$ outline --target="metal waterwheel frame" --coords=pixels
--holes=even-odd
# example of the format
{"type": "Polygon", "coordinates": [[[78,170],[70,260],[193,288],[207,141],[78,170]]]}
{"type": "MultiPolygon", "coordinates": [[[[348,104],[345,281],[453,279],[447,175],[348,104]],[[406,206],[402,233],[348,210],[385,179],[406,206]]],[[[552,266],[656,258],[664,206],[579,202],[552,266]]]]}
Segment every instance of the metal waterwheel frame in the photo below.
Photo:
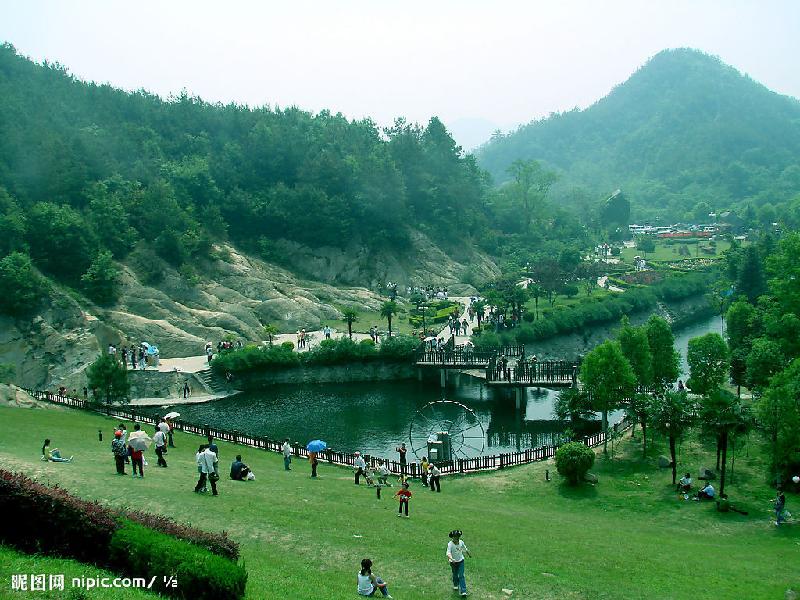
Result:
{"type": "Polygon", "coordinates": [[[480,420],[472,409],[460,402],[449,400],[437,400],[429,403],[417,410],[409,426],[409,438],[412,454],[418,458],[427,454],[427,440],[434,434],[444,431],[449,433],[452,457],[461,459],[474,458],[474,456],[467,456],[464,452],[464,446],[477,452],[476,456],[482,456],[484,452],[486,443],[486,433],[480,420]],[[419,416],[422,420],[418,428],[423,430],[422,423],[428,424],[424,429],[426,444],[422,447],[415,447],[415,425],[419,416]],[[444,405],[459,408],[458,416],[453,419],[442,418],[438,414],[435,409],[444,405]],[[469,442],[480,440],[480,448],[469,442]],[[468,431],[477,428],[481,430],[479,434],[468,431]],[[432,416],[426,416],[426,411],[432,416]]]}

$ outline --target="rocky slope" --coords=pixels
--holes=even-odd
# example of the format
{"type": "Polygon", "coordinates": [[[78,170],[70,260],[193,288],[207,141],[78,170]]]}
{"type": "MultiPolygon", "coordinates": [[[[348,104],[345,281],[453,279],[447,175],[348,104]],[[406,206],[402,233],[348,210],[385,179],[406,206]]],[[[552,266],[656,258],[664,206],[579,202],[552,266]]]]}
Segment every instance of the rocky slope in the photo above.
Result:
{"type": "Polygon", "coordinates": [[[122,295],[115,306],[100,309],[73,291],[55,286],[47,304],[34,319],[22,322],[0,317],[0,362],[15,365],[17,384],[35,388],[57,385],[79,388],[84,384],[83,370],[109,342],[122,345],[144,341],[157,345],[164,357],[200,355],[207,340],[217,341],[229,333],[245,340],[262,340],[260,329],[269,322],[284,330],[316,328],[322,319],[340,319],[342,308],[377,310],[385,299],[376,292],[387,281],[398,282],[402,288],[409,284],[450,285],[455,293],[471,292],[470,287],[457,283],[467,271],[485,279],[499,274],[497,267],[486,257],[475,253],[456,263],[420,234],[415,236],[412,252],[405,251],[403,260],[389,252],[367,255],[355,248],[345,251],[324,248],[314,249],[286,244],[287,269],[241,253],[230,244],[216,247],[216,260],[196,265],[197,277],[194,283],[149,254],[136,250],[123,266],[122,295]],[[146,284],[150,269],[164,272],[161,282],[155,285],[146,284]],[[361,286],[331,285],[344,281],[361,286]],[[149,265],[141,260],[144,256],[153,262],[149,265]]]}

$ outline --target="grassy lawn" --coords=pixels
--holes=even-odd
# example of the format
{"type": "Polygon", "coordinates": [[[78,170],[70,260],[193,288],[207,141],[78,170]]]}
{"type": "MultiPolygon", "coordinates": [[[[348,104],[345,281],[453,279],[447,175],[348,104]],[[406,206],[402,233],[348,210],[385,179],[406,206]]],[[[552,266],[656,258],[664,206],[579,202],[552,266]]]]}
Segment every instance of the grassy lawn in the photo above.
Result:
{"type": "Polygon", "coordinates": [[[113,580],[117,574],[72,560],[25,554],[4,546],[0,546],[0,598],[16,599],[31,598],[45,598],[55,600],[78,600],[83,597],[104,600],[143,600],[152,599],[155,595],[142,590],[127,588],[116,588],[94,589],[86,594],[81,587],[72,588],[72,578],[94,579],[108,577],[113,580]],[[31,575],[48,574],[64,574],[64,590],[50,589],[50,581],[46,579],[46,592],[36,592],[12,590],[11,574],[26,574],[28,581],[28,589],[30,589],[31,575]]]}
{"type": "MultiPolygon", "coordinates": [[[[379,332],[387,331],[388,325],[386,318],[381,316],[379,311],[359,310],[357,314],[358,319],[352,325],[352,329],[353,333],[368,333],[370,328],[374,325],[377,325],[379,332]]],[[[393,317],[392,322],[392,329],[394,333],[411,334],[413,327],[408,323],[409,310],[410,306],[398,300],[397,302],[400,312],[393,317]]],[[[341,320],[334,319],[322,320],[321,328],[327,325],[338,331],[347,332],[347,323],[341,320]]]]}
{"type": "MultiPolygon", "coordinates": [[[[146,468],[144,480],[116,476],[108,442],[115,421],[74,410],[30,410],[1,407],[0,412],[0,466],[24,471],[40,480],[61,485],[83,497],[164,514],[209,530],[227,530],[242,546],[242,558],[249,574],[247,597],[253,599],[355,598],[355,576],[360,559],[370,557],[395,598],[453,598],[445,554],[448,530],[460,528],[475,558],[467,559],[466,578],[473,598],[505,599],[502,588],[514,589],[513,598],[563,599],[690,598],[739,599],[782,598],[786,588],[800,589],[800,575],[796,558],[800,549],[800,527],[794,524],[777,530],[771,523],[772,490],[765,485],[757,442],[737,451],[735,478],[728,490],[735,505],[749,511],[749,516],[717,513],[711,504],[684,501],[675,494],[667,471],[655,468],[658,447],[650,458],[642,459],[638,443],[622,442],[622,458],[599,460],[594,469],[601,479],[597,486],[567,487],[557,477],[546,483],[545,468],[555,473],[553,464],[536,464],[499,472],[444,479],[441,494],[433,494],[414,482],[410,519],[398,519],[390,492],[377,501],[373,490],[353,485],[351,470],[321,464],[319,480],[310,480],[307,462],[295,461],[292,472],[283,472],[281,456],[219,443],[223,470],[239,452],[258,476],[255,482],[220,481],[220,497],[193,494],[196,477],[194,454],[201,439],[183,434],[176,435],[176,449],[169,450],[167,469],[146,468]],[[75,461],[70,464],[42,463],[38,451],[45,436],[75,461]],[[97,442],[98,427],[104,431],[104,443],[97,442]]],[[[713,465],[712,447],[693,440],[682,444],[680,469],[695,472],[702,465],[713,465]]],[[[25,561],[4,550],[0,557],[0,595],[9,593],[11,576],[25,561]]],[[[37,560],[30,565],[34,572],[68,569],[64,561],[37,560]]],[[[796,496],[788,497],[788,508],[797,513],[796,496]]]]}
{"type": "MultiPolygon", "coordinates": [[[[670,262],[698,256],[697,244],[688,244],[689,252],[689,256],[683,256],[678,254],[678,249],[682,244],[675,244],[669,245],[662,241],[656,241],[656,248],[654,252],[649,252],[645,255],[643,251],[636,248],[623,248],[620,257],[623,262],[633,265],[633,258],[636,256],[641,256],[649,262],[670,262]]],[[[730,246],[729,242],[722,240],[717,240],[714,254],[705,253],[700,249],[699,257],[704,258],[719,258],[730,246]]],[[[699,241],[700,248],[710,248],[708,241],[699,241]]]]}
{"type": "MultiPolygon", "coordinates": [[[[556,295],[554,304],[551,306],[547,298],[543,296],[539,298],[539,313],[546,309],[551,309],[556,310],[560,307],[571,307],[580,304],[584,299],[589,298],[593,300],[602,298],[615,293],[600,287],[594,287],[590,296],[586,296],[585,288],[582,283],[578,286],[579,292],[576,296],[570,297],[560,294],[556,295]]],[[[529,299],[524,306],[524,312],[533,314],[535,310],[535,303],[533,299],[529,299]]]]}

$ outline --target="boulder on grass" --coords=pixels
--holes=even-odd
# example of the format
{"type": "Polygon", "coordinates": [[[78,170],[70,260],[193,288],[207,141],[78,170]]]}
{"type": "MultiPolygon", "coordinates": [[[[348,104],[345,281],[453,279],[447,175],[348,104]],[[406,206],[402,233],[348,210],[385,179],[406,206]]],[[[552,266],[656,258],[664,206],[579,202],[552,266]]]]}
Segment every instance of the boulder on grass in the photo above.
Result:
{"type": "Polygon", "coordinates": [[[598,476],[590,472],[588,472],[584,477],[584,481],[591,484],[596,484],[600,481],[599,480],[598,476]]]}
{"type": "Polygon", "coordinates": [[[671,463],[670,459],[665,456],[661,455],[658,459],[658,467],[661,468],[670,468],[672,465],[672,461],[671,463]]]}
{"type": "Polygon", "coordinates": [[[715,472],[708,469],[702,466],[699,471],[698,479],[702,480],[706,480],[708,481],[716,479],[715,472]]]}

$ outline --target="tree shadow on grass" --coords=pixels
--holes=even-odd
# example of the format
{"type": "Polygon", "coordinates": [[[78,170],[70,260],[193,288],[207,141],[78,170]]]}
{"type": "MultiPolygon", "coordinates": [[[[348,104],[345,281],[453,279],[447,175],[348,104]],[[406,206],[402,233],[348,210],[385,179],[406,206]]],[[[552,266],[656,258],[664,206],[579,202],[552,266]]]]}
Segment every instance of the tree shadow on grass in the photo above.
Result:
{"type": "Polygon", "coordinates": [[[569,485],[566,481],[562,481],[557,486],[557,491],[560,496],[567,499],[579,501],[588,500],[592,501],[596,499],[598,494],[597,491],[596,486],[588,483],[582,483],[575,485],[569,485]]]}

